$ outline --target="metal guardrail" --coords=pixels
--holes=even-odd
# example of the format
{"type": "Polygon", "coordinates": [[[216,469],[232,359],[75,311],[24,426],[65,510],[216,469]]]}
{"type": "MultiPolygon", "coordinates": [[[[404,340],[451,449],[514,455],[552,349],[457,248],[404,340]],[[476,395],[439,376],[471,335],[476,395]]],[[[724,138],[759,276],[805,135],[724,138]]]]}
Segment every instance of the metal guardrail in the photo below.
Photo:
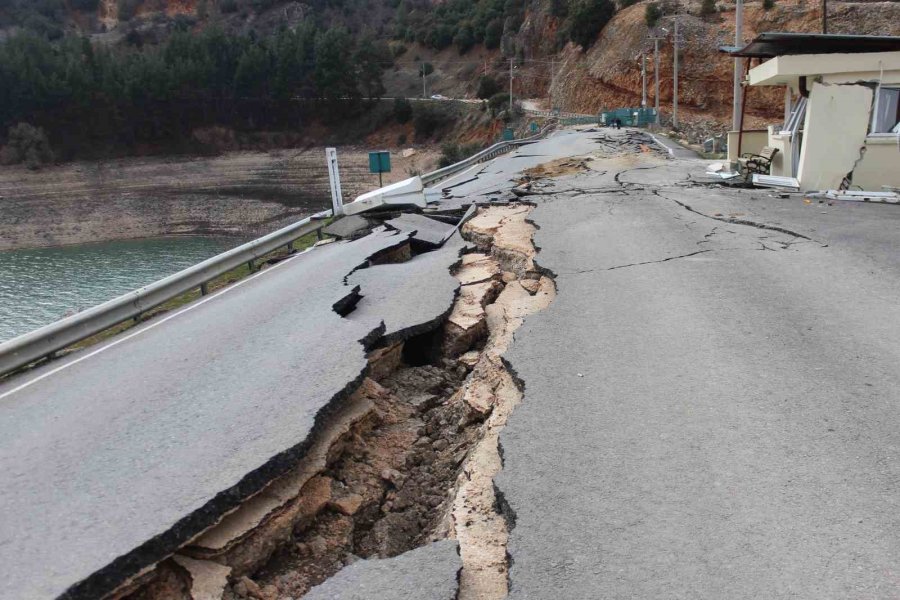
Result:
{"type": "MultiPolygon", "coordinates": [[[[310,233],[316,232],[324,226],[323,220],[333,215],[333,210],[327,210],[235,248],[139,289],[0,344],[0,376],[7,374],[126,321],[142,314],[198,287],[204,295],[209,281],[241,265],[255,260],[310,233]]],[[[533,142],[547,133],[549,125],[534,136],[518,140],[500,142],[460,162],[421,176],[423,183],[429,185],[456,174],[475,164],[486,161],[521,145],[533,142]]]]}
{"type": "Polygon", "coordinates": [[[551,130],[554,124],[548,124],[539,132],[532,136],[518,140],[502,141],[483,150],[462,161],[420,176],[424,185],[429,186],[459,173],[474,165],[494,158],[522,145],[532,143],[545,135],[551,130]]]}
{"type": "Polygon", "coordinates": [[[211,258],[149,285],[0,344],[0,375],[4,375],[123,322],[139,316],[147,311],[196,288],[205,294],[207,282],[243,264],[249,263],[283,246],[287,246],[302,236],[315,232],[324,226],[323,220],[331,216],[333,211],[327,210],[211,258]]]}

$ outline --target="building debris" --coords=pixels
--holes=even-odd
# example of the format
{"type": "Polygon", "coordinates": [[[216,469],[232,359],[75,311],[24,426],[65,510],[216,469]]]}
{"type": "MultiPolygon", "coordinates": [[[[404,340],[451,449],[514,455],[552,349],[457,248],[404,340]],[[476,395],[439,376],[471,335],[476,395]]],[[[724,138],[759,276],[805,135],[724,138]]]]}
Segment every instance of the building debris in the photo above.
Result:
{"type": "Polygon", "coordinates": [[[891,191],[885,192],[866,191],[844,190],[828,190],[823,192],[807,194],[807,198],[837,200],[859,202],[866,202],[890,204],[900,204],[900,194],[891,191]]]}
{"type": "Polygon", "coordinates": [[[755,186],[774,188],[791,191],[799,191],[800,187],[799,181],[795,178],[770,175],[752,174],[752,182],[755,186]]]}

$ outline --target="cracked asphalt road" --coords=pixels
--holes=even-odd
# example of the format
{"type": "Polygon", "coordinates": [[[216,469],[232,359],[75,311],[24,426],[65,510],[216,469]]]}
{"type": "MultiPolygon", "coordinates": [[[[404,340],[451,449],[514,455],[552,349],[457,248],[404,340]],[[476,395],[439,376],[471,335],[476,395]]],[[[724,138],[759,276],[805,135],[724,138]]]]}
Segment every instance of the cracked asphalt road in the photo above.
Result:
{"type": "MultiPolygon", "coordinates": [[[[452,203],[508,192],[520,171],[568,156],[590,157],[581,173],[534,182],[537,264],[555,275],[559,294],[548,310],[528,318],[504,357],[525,386],[524,398],[501,435],[503,469],[495,484],[510,519],[510,599],[645,598],[900,598],[900,372],[900,260],[900,208],[852,203],[819,204],[702,184],[703,162],[655,153],[629,131],[561,132],[448,181],[452,203]]],[[[301,255],[206,300],[104,345],[102,354],[75,355],[0,385],[0,493],[5,511],[0,532],[1,598],[52,598],[87,580],[81,597],[97,597],[108,576],[127,574],[169,552],[295,460],[320,413],[342,397],[366,367],[361,338],[402,335],[432,324],[446,312],[458,284],[447,273],[462,243],[398,264],[356,269],[406,236],[382,232],[349,244],[335,244],[301,255]],[[360,287],[357,311],[341,319],[333,304],[360,287]]],[[[315,593],[344,597],[353,592],[398,596],[396,577],[409,597],[452,597],[459,563],[454,543],[409,552],[397,561],[358,563],[315,593]]]]}
{"type": "Polygon", "coordinates": [[[538,265],[555,273],[559,296],[547,311],[527,319],[506,357],[525,385],[525,396],[500,438],[505,465],[496,483],[515,521],[509,542],[511,598],[900,598],[900,274],[897,266],[900,212],[893,207],[849,203],[830,205],[694,183],[705,163],[616,150],[608,140],[589,172],[545,182],[532,217],[537,226],[538,265]]]}
{"type": "MultiPolygon", "coordinates": [[[[162,559],[297,462],[330,414],[352,393],[369,368],[362,340],[399,339],[434,328],[451,308],[459,283],[448,271],[458,261],[462,244],[457,236],[440,249],[399,264],[370,265],[370,259],[407,243],[407,233],[379,230],[356,241],[330,244],[295,256],[219,292],[90,349],[34,369],[0,383],[0,581],[1,599],[98,598],[141,569],[162,559]],[[358,290],[357,312],[341,318],[334,305],[353,295],[358,290]]],[[[458,569],[454,562],[445,568],[451,580],[458,569]]],[[[424,571],[422,585],[435,571],[424,571]]]]}

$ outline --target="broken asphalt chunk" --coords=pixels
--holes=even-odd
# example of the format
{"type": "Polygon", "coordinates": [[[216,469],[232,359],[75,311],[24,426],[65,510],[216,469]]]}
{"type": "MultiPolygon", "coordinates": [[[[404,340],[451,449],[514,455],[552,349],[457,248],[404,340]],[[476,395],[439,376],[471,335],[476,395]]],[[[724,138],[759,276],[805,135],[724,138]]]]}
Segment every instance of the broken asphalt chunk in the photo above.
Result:
{"type": "Polygon", "coordinates": [[[412,239],[430,247],[440,247],[452,236],[456,229],[454,226],[417,214],[404,214],[385,223],[390,227],[411,234],[412,239]]]}

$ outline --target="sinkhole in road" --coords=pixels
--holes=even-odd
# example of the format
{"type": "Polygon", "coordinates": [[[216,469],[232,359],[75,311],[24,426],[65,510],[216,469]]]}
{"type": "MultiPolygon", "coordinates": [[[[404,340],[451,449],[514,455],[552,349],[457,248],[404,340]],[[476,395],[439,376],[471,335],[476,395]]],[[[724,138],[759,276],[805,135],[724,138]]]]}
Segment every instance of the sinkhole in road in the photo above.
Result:
{"type": "MultiPolygon", "coordinates": [[[[310,589],[359,559],[393,557],[436,540],[450,538],[458,540],[463,567],[459,575],[458,599],[503,599],[508,591],[506,546],[509,523],[496,499],[492,480],[502,467],[497,437],[522,396],[521,383],[516,381],[502,357],[525,317],[548,307],[555,297],[555,283],[534,264],[533,226],[527,221],[532,205],[514,204],[482,208],[462,229],[463,235],[472,245],[452,270],[461,285],[450,314],[434,329],[404,340],[370,347],[368,372],[343,408],[334,416],[302,464],[247,502],[245,516],[231,517],[180,552],[180,556],[157,567],[157,577],[131,595],[133,599],[202,598],[278,600],[302,598],[310,589]]],[[[411,258],[401,251],[381,259],[393,263],[411,258]]],[[[355,303],[351,300],[335,310],[348,315],[355,303]]]]}

